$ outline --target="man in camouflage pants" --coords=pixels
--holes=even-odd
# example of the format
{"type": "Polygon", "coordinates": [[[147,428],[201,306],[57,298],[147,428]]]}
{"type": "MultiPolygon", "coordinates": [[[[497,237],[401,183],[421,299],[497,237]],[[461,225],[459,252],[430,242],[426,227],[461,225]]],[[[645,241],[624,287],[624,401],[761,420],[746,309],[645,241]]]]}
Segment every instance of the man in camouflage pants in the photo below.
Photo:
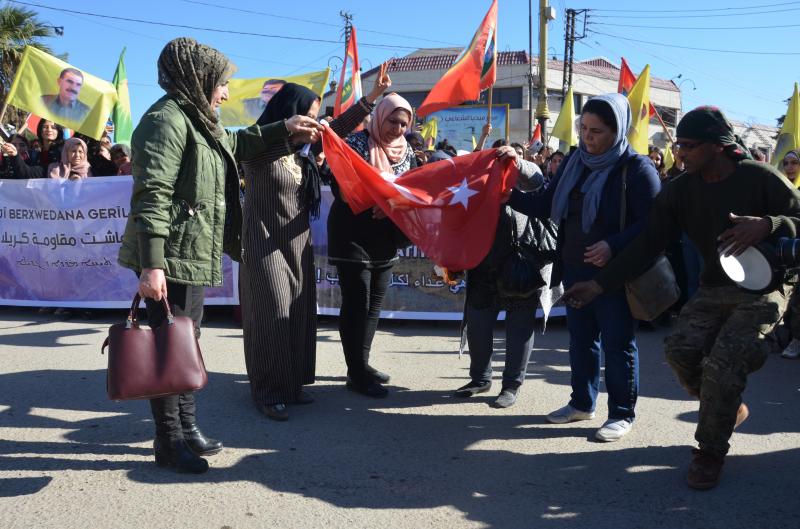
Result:
{"type": "Polygon", "coordinates": [[[704,490],[717,486],[733,429],[750,414],[742,399],[748,374],[760,368],[771,350],[778,350],[771,333],[786,308],[789,289],[782,286],[768,293],[752,293],[739,288],[724,274],[719,261],[719,253],[737,255],[754,245],[767,241],[774,244],[780,236],[796,237],[800,229],[800,193],[771,166],[749,160],[749,154],[734,135],[730,124],[717,108],[701,107],[686,114],[677,127],[677,143],[685,165],[685,172],[666,184],[656,199],[645,230],[590,281],[574,284],[564,295],[565,301],[575,307],[584,306],[600,293],[622,287],[624,282],[640,275],[667,246],[685,233],[698,249],[704,262],[700,289],[682,309],[675,331],[665,342],[666,357],[682,385],[701,402],[696,433],[699,449],[694,450],[687,477],[689,487],[704,490]]]}
{"type": "MultiPolygon", "coordinates": [[[[695,437],[700,447],[695,456],[709,458],[713,470],[715,461],[721,464],[730,447],[728,442],[735,428],[748,417],[749,411],[742,398],[748,375],[762,367],[769,353],[779,350],[777,341],[771,332],[786,309],[787,297],[781,290],[763,294],[750,293],[734,286],[702,287],[683,308],[675,330],[665,341],[666,359],[689,394],[700,399],[699,419],[695,437]]],[[[719,472],[712,472],[709,477],[689,484],[698,489],[711,488],[718,482],[719,472]]]]}

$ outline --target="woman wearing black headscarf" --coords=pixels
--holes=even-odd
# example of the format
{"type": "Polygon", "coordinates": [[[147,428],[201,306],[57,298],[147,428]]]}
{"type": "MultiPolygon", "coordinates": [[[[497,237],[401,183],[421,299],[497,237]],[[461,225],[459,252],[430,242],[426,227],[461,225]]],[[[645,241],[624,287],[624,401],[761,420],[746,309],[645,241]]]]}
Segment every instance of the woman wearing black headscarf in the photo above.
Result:
{"type": "MultiPolygon", "coordinates": [[[[192,318],[197,336],[202,318],[205,286],[220,286],[222,279],[221,260],[223,251],[238,260],[240,256],[239,226],[241,222],[236,161],[253,157],[291,135],[313,141],[317,139],[317,126],[312,120],[299,116],[267,125],[230,132],[222,128],[215,110],[228,98],[227,83],[235,68],[222,53],[186,37],[169,41],[158,58],[159,84],[167,93],[147,110],[132,136],[133,184],[130,213],[119,256],[120,264],[135,271],[140,276],[138,292],[146,301],[149,325],[160,326],[167,319],[161,301],[166,296],[173,314],[192,318]]],[[[201,473],[208,469],[208,462],[200,456],[214,454],[222,450],[222,443],[204,436],[196,424],[194,394],[186,393],[150,399],[156,431],[154,448],[156,464],[175,468],[178,472],[201,473]]]]}
{"type": "MultiPolygon", "coordinates": [[[[310,219],[319,217],[320,197],[320,178],[314,153],[302,149],[304,142],[292,138],[269,149],[264,155],[243,164],[245,183],[242,265],[240,269],[240,283],[246,364],[252,397],[257,408],[271,419],[281,421],[288,420],[287,404],[308,404],[314,400],[301,387],[314,382],[316,335],[316,287],[312,246],[310,236],[310,219]]],[[[287,83],[270,100],[257,124],[279,121],[295,114],[317,119],[320,103],[319,97],[310,90],[297,84],[287,83]]],[[[391,83],[387,75],[378,75],[373,90],[330,124],[333,131],[343,137],[356,128],[372,110],[375,101],[391,83]]]]}

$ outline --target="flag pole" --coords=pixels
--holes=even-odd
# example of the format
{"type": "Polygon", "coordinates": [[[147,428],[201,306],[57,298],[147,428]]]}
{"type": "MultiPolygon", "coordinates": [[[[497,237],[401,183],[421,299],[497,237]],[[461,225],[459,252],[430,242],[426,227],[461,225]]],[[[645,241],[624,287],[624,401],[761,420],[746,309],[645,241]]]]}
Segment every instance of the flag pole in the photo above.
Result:
{"type": "Polygon", "coordinates": [[[669,130],[663,120],[658,111],[656,109],[655,114],[656,116],[663,129],[667,135],[669,140],[669,142],[674,144],[674,140],[669,130]]]}
{"type": "Polygon", "coordinates": [[[487,124],[491,124],[492,101],[493,85],[489,87],[489,90],[487,100],[487,124]]]}

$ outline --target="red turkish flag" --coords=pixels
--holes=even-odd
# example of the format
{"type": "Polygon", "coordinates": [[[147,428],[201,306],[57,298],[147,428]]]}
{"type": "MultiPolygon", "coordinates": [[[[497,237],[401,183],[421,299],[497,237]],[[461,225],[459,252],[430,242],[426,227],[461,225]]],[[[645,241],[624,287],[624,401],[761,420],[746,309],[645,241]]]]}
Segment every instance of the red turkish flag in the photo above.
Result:
{"type": "Polygon", "coordinates": [[[494,240],[503,195],[516,185],[517,171],[511,161],[497,161],[495,148],[425,165],[407,172],[398,177],[380,171],[368,163],[331,130],[327,128],[323,134],[323,148],[327,161],[345,199],[353,212],[358,214],[376,205],[435,263],[450,270],[467,270],[476,267],[487,255],[494,240]]]}
{"type": "MultiPolygon", "coordinates": [[[[626,98],[636,81],[636,77],[631,70],[624,58],[621,59],[620,75],[618,83],[618,92],[626,96],[626,98]]],[[[652,103],[650,103],[649,110],[649,118],[651,118],[658,114],[652,103]]],[[[661,121],[661,117],[659,115],[659,121],[661,121]]]]}

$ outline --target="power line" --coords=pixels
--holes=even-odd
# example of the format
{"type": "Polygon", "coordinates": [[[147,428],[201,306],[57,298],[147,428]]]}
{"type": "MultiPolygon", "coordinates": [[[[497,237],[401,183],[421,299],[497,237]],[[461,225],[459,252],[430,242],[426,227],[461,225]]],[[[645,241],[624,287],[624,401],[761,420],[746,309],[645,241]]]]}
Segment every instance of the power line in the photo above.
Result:
{"type": "Polygon", "coordinates": [[[676,18],[680,19],[693,18],[712,18],[738,16],[755,16],[764,14],[796,11],[800,10],[800,8],[789,8],[787,9],[771,10],[740,13],[726,13],[718,14],[696,15],[669,15],[647,16],[640,16],[636,15],[632,16],[620,15],[592,15],[592,18],[603,18],[626,19],[672,19],[676,18]]]}
{"type": "Polygon", "coordinates": [[[281,19],[308,23],[331,27],[339,28],[341,25],[331,23],[293,17],[273,14],[259,11],[233,7],[195,0],[178,0],[187,3],[218,8],[233,11],[251,14],[255,14],[265,16],[281,19]]]}
{"type": "MultiPolygon", "coordinates": [[[[34,3],[15,0],[8,0],[11,2],[22,5],[42,8],[60,12],[76,14],[101,18],[118,20],[130,22],[185,29],[246,36],[252,36],[310,42],[324,43],[343,44],[339,40],[320,39],[282,35],[268,34],[202,27],[138,19],[129,18],[78,11],[73,9],[65,9],[52,7],[34,3]]],[[[361,42],[359,46],[387,49],[407,49],[416,50],[417,47],[410,46],[375,44],[361,42]]]]}
{"type": "MultiPolygon", "coordinates": [[[[699,75],[725,83],[725,85],[742,93],[750,96],[773,104],[779,102],[775,100],[767,98],[763,94],[756,92],[745,86],[741,85],[734,81],[721,76],[712,74],[706,69],[701,70],[693,67],[688,64],[678,64],[643,47],[643,53],[663,62],[671,65],[680,70],[689,70],[699,75]]],[[[604,48],[613,54],[623,56],[617,52],[595,40],[595,44],[604,48]]],[[[580,41],[585,45],[594,48],[583,41],[580,41]]]]}
{"type": "MultiPolygon", "coordinates": [[[[162,43],[165,42],[164,38],[141,33],[122,27],[106,23],[100,22],[77,15],[73,13],[67,13],[67,15],[79,20],[102,27],[109,28],[162,43]]],[[[298,67],[297,63],[287,63],[231,53],[222,49],[220,49],[226,56],[241,59],[268,64],[276,64],[291,67],[298,67]]],[[[155,85],[146,85],[149,86],[157,86],[155,85]]],[[[300,66],[302,69],[304,66],[300,66]]]]}
{"type": "Polygon", "coordinates": [[[689,27],[652,25],[632,25],[622,24],[602,23],[602,26],[607,26],[631,28],[652,29],[681,30],[739,30],[762,29],[798,28],[798,24],[777,25],[761,26],[751,26],[703,27],[689,27]]]}
{"type": "MultiPolygon", "coordinates": [[[[793,1],[791,2],[787,2],[741,7],[708,8],[704,9],[681,9],[681,12],[685,13],[700,12],[712,12],[738,10],[747,10],[758,9],[768,7],[776,7],[788,5],[795,5],[800,4],[800,1],[793,1]]],[[[618,9],[592,9],[592,11],[613,12],[647,13],[674,13],[676,9],[668,10],[640,10],[618,9]]]]}
{"type": "Polygon", "coordinates": [[[721,53],[759,55],[792,56],[796,56],[800,55],[800,52],[772,52],[741,50],[731,50],[693,47],[670,44],[643,40],[635,39],[591,30],[592,34],[601,35],[628,41],[666,47],[698,51],[721,53]]]}
{"type": "MultiPolygon", "coordinates": [[[[259,15],[281,19],[339,28],[341,25],[319,21],[273,14],[261,11],[251,10],[233,7],[196,0],[179,0],[186,3],[201,5],[233,11],[259,15]]],[[[372,30],[360,28],[359,32],[376,34],[402,38],[442,44],[446,44],[451,46],[458,45],[453,43],[449,42],[413,36],[372,30]]]]}

